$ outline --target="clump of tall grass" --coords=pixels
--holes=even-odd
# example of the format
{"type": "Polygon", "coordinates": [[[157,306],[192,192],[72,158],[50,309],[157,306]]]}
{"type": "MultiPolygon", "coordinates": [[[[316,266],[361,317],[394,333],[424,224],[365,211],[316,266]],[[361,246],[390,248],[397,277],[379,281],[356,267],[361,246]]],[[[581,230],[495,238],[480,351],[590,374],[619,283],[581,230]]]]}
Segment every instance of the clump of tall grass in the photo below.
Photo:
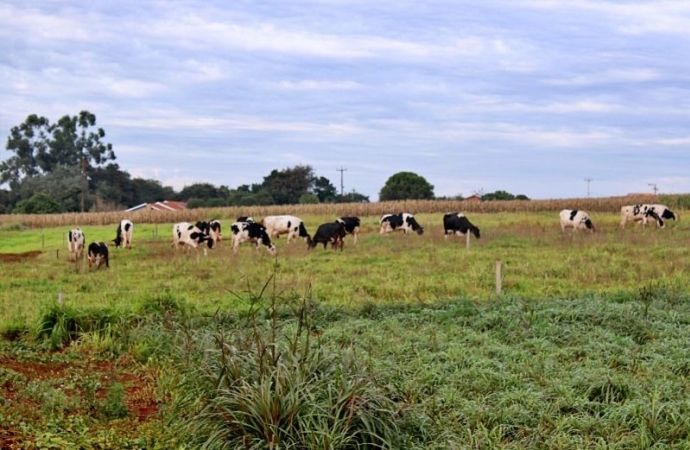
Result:
{"type": "Polygon", "coordinates": [[[229,330],[227,322],[219,321],[215,329],[204,333],[186,333],[188,340],[184,345],[187,379],[183,387],[185,392],[177,404],[178,410],[186,412],[185,428],[193,438],[194,444],[209,448],[295,448],[300,449],[323,448],[339,449],[354,448],[394,448],[397,437],[395,405],[376,384],[376,377],[358,360],[353,350],[344,348],[337,352],[328,348],[312,336],[309,312],[313,305],[305,298],[294,305],[292,318],[279,313],[278,304],[287,300],[274,293],[268,305],[263,306],[261,295],[252,294],[252,314],[229,330]]]}

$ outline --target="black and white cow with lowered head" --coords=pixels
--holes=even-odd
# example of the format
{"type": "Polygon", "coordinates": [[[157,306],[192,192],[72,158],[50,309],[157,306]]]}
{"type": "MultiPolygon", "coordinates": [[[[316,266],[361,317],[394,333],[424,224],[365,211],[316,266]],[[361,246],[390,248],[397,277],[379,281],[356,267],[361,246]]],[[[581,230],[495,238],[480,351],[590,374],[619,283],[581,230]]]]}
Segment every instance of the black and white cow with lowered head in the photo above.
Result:
{"type": "Polygon", "coordinates": [[[313,249],[319,243],[323,244],[324,250],[330,242],[333,249],[340,248],[342,252],[344,242],[344,238],[346,234],[346,229],[344,224],[338,220],[334,222],[326,223],[322,224],[318,227],[316,232],[308,244],[308,249],[313,249]]]}
{"type": "Polygon", "coordinates": [[[220,220],[214,219],[207,222],[205,221],[197,221],[195,226],[208,235],[216,242],[222,241],[221,229],[221,225],[220,220]]]}
{"type": "Polygon", "coordinates": [[[473,234],[476,238],[480,238],[480,229],[472,224],[463,213],[458,213],[454,212],[444,214],[443,219],[444,233],[446,240],[449,234],[460,236],[464,236],[469,232],[473,234]]]}
{"type": "Polygon", "coordinates": [[[590,230],[595,233],[595,227],[589,216],[585,211],[577,210],[564,209],[559,214],[562,233],[567,229],[565,228],[572,228],[573,231],[580,230],[590,230]]]}
{"type": "Polygon", "coordinates": [[[380,217],[380,234],[389,233],[395,231],[402,231],[407,234],[413,231],[420,235],[424,234],[424,230],[422,226],[418,224],[413,215],[408,213],[401,213],[397,214],[385,214],[380,217]]]}
{"type": "Polygon", "coordinates": [[[94,264],[98,270],[102,264],[105,264],[106,268],[109,268],[109,263],[108,246],[103,242],[92,242],[89,246],[87,251],[89,268],[94,264]]]}
{"type": "Polygon", "coordinates": [[[636,222],[641,221],[643,228],[647,223],[649,219],[654,220],[660,228],[665,227],[665,220],[678,220],[677,214],[670,210],[667,206],[659,204],[635,204],[621,207],[621,217],[620,228],[625,228],[627,222],[630,221],[636,222]]]}
{"type": "Polygon", "coordinates": [[[253,222],[236,222],[231,225],[231,229],[233,237],[233,252],[237,252],[240,244],[246,242],[256,243],[257,252],[261,246],[265,247],[270,254],[275,255],[277,251],[276,247],[271,241],[266,229],[263,225],[253,222]]]}
{"type": "Polygon", "coordinates": [[[85,235],[80,228],[70,229],[68,235],[68,239],[69,261],[75,261],[79,260],[82,258],[85,246],[85,235]]]}
{"type": "Polygon", "coordinates": [[[173,224],[172,235],[173,233],[173,241],[172,245],[177,249],[183,245],[186,251],[190,247],[196,249],[202,244],[206,242],[208,248],[213,248],[215,243],[214,239],[197,226],[186,222],[173,224]]]}
{"type": "Polygon", "coordinates": [[[290,243],[292,239],[303,237],[307,243],[310,241],[311,237],[307,231],[302,220],[296,216],[288,215],[279,215],[275,216],[267,216],[260,222],[265,228],[270,237],[278,237],[283,234],[287,234],[287,242],[290,243]]]}
{"type": "Polygon", "coordinates": [[[116,247],[132,248],[131,247],[134,223],[127,219],[123,219],[118,226],[116,233],[116,238],[112,241],[116,247]]]}
{"type": "Polygon", "coordinates": [[[344,216],[335,220],[341,223],[344,227],[345,231],[353,236],[353,244],[357,244],[358,235],[360,230],[360,218],[353,216],[344,216]]]}

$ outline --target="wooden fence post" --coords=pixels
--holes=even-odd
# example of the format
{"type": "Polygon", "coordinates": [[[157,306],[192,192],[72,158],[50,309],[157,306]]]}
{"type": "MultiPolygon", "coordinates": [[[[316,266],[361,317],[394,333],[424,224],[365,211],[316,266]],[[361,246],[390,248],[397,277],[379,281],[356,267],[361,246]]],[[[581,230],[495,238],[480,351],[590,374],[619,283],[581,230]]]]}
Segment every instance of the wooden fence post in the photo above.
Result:
{"type": "Polygon", "coordinates": [[[502,290],[501,281],[501,260],[496,260],[495,265],[496,290],[496,294],[501,294],[501,288],[502,290]]]}

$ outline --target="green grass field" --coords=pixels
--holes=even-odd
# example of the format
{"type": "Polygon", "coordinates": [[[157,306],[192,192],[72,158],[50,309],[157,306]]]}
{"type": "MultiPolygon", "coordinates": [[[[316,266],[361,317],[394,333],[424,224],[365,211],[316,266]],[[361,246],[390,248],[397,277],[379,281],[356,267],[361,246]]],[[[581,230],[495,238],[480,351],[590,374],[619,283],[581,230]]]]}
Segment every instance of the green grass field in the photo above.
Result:
{"type": "MultiPolygon", "coordinates": [[[[162,423],[181,420],[175,404],[220,416],[217,404],[183,403],[190,396],[175,385],[200,368],[215,367],[213,333],[226,333],[240,353],[239,323],[242,317],[253,317],[258,303],[266,312],[269,297],[275,304],[272,324],[259,319],[259,327],[274,335],[262,338],[288,346],[302,321],[296,311],[310,311],[305,325],[313,344],[363,373],[369,387],[392,404],[396,448],[689,448],[690,420],[688,342],[690,315],[688,280],[690,229],[682,220],[663,229],[632,226],[620,231],[618,214],[592,214],[598,233],[561,233],[556,213],[496,213],[469,214],[482,233],[480,240],[444,239],[440,214],[416,214],[426,231],[425,235],[379,234],[377,217],[363,217],[359,243],[355,247],[348,236],[343,252],[318,247],[310,252],[302,241],[287,245],[284,237],[277,240],[277,258],[246,244],[233,254],[226,219],[225,240],[214,250],[184,253],[171,248],[171,224],[135,224],[133,249],[111,249],[111,268],[98,270],[68,262],[65,236],[69,227],[26,230],[13,224],[0,227],[0,330],[30,330],[26,338],[6,340],[0,354],[0,386],[10,387],[22,361],[46,360],[78,367],[93,357],[107,361],[125,361],[129,371],[158,374],[147,386],[161,403],[156,415],[126,432],[109,417],[78,427],[54,429],[48,437],[74,444],[78,433],[91,445],[110,431],[119,437],[121,445],[167,448],[175,439],[162,423]],[[69,317],[106,310],[108,332],[101,326],[73,336],[68,348],[56,354],[32,332],[57,308],[69,317]],[[501,260],[501,294],[496,294],[496,261],[501,260]],[[21,260],[6,255],[42,250],[40,254],[21,260]]],[[[33,418],[34,427],[0,427],[0,443],[4,432],[27,439],[28,448],[45,438],[45,424],[73,420],[65,405],[33,418]]],[[[12,408],[21,396],[0,403],[0,423],[18,423],[29,420],[12,408]]],[[[113,239],[116,225],[83,227],[88,242],[113,239]]],[[[221,421],[210,421],[206,414],[205,428],[193,421],[189,430],[224,429],[221,421]]],[[[303,216],[309,232],[333,217],[303,216]]],[[[191,431],[185,448],[193,448],[204,439],[191,431]]],[[[345,448],[317,444],[295,448],[345,448]]],[[[191,383],[201,391],[203,375],[191,383]]],[[[246,353],[256,352],[256,337],[246,353]]],[[[74,411],[83,412],[84,399],[74,411]]]]}

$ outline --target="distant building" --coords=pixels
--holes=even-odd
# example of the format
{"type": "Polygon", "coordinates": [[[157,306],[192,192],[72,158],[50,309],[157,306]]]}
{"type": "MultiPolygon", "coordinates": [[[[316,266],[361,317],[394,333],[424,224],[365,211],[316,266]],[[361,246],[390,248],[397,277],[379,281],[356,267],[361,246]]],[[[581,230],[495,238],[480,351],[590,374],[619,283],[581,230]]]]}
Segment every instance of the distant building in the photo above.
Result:
{"type": "Polygon", "coordinates": [[[474,194],[470,196],[466,198],[465,197],[465,201],[472,202],[479,202],[481,201],[481,197],[475,194],[474,194]]]}
{"type": "Polygon", "coordinates": [[[151,203],[143,203],[130,208],[124,211],[127,212],[142,211],[146,210],[151,211],[180,211],[186,209],[186,202],[169,201],[165,200],[166,201],[151,203]]]}

